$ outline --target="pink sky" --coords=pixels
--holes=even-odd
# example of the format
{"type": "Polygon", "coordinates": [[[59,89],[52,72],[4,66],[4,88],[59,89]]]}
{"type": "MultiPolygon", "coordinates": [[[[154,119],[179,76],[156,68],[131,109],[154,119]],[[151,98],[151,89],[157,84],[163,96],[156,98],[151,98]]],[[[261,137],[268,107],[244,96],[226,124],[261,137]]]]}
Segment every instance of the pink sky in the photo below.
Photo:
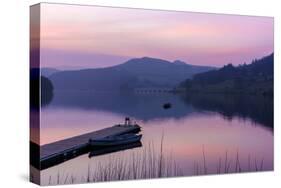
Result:
{"type": "Polygon", "coordinates": [[[273,37],[273,18],[267,17],[240,16],[217,14],[209,14],[185,12],[133,9],[70,5],[50,4],[41,4],[41,58],[43,67],[104,67],[119,64],[131,58],[147,56],[164,59],[172,61],[179,59],[191,64],[199,65],[222,66],[228,63],[239,64],[244,62],[249,63],[252,59],[261,57],[269,54],[273,52],[274,41],[273,37]]]}

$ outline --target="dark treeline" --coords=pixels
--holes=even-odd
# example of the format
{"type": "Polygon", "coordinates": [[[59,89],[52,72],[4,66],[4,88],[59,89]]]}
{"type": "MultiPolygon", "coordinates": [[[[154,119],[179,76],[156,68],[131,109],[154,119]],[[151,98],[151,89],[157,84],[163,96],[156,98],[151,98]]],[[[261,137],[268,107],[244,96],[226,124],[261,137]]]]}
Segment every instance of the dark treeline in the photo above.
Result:
{"type": "Polygon", "coordinates": [[[274,55],[273,53],[268,56],[258,59],[253,60],[250,64],[242,64],[237,66],[233,66],[232,64],[225,65],[223,68],[202,73],[194,75],[192,79],[187,79],[179,85],[186,90],[191,92],[192,91],[204,93],[243,93],[254,94],[273,95],[273,67],[274,55]]]}
{"type": "Polygon", "coordinates": [[[32,110],[38,110],[40,106],[39,106],[40,100],[41,102],[41,106],[44,106],[50,103],[53,97],[53,92],[54,88],[52,83],[50,79],[44,76],[40,75],[40,71],[39,68],[32,68],[30,71],[30,106],[32,110]]]}

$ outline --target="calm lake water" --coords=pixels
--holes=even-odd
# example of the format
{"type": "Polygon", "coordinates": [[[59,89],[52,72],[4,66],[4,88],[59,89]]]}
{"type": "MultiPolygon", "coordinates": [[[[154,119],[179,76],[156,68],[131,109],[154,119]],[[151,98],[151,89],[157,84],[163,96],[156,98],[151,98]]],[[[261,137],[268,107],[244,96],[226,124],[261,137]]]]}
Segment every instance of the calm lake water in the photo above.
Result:
{"type": "Polygon", "coordinates": [[[272,98],[252,96],[199,95],[184,96],[164,93],[144,94],[130,94],[83,92],[55,92],[51,101],[42,109],[41,120],[41,145],[111,126],[123,122],[126,116],[133,118],[142,128],[142,146],[109,154],[89,158],[89,154],[85,154],[78,157],[42,171],[41,179],[43,185],[71,183],[81,183],[89,181],[89,170],[92,175],[96,171],[100,170],[100,166],[109,164],[117,159],[126,161],[125,163],[132,163],[132,157],[141,158],[142,154],[152,148],[155,156],[163,155],[165,159],[178,166],[179,175],[186,175],[209,174],[229,172],[240,172],[273,170],[273,102],[272,98]],[[163,109],[163,104],[169,102],[173,105],[171,109],[163,109]],[[161,140],[163,136],[163,147],[161,153],[161,140]]]}

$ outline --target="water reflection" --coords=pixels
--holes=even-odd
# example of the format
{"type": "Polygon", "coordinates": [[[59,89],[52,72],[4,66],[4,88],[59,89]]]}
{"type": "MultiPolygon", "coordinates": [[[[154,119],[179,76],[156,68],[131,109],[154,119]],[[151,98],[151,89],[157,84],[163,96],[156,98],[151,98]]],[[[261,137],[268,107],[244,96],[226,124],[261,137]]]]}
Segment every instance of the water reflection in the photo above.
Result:
{"type": "Polygon", "coordinates": [[[191,105],[198,110],[202,110],[216,112],[224,116],[226,119],[231,120],[235,117],[239,117],[244,119],[248,118],[257,123],[261,124],[265,126],[273,129],[273,97],[266,97],[258,95],[233,95],[211,94],[198,94],[196,95],[181,95],[181,97],[187,105],[191,105]]]}
{"type": "Polygon", "coordinates": [[[143,144],[139,141],[134,143],[129,144],[116,146],[106,147],[99,147],[101,148],[96,147],[91,148],[89,155],[89,158],[96,156],[103,155],[116,152],[121,151],[127,150],[139,147],[143,146],[141,145],[143,144]]]}
{"type": "Polygon", "coordinates": [[[105,92],[100,93],[96,92],[90,92],[56,92],[54,97],[51,103],[51,107],[56,108],[63,108],[87,110],[95,110],[109,112],[121,115],[133,117],[145,121],[161,118],[182,118],[195,112],[204,111],[216,112],[224,116],[227,120],[231,121],[235,116],[243,119],[247,118],[254,122],[273,129],[273,99],[269,97],[244,95],[231,95],[209,94],[202,95],[198,94],[188,95],[166,94],[154,94],[146,95],[144,94],[105,92]],[[173,107],[167,110],[162,106],[166,104],[171,104],[173,107]]]}
{"type": "MultiPolygon", "coordinates": [[[[125,172],[129,175],[136,161],[145,161],[140,165],[148,169],[152,166],[151,161],[158,161],[152,157],[162,156],[166,159],[172,158],[172,163],[180,167],[181,175],[211,174],[219,173],[217,168],[221,161],[223,170],[227,163],[228,172],[236,172],[237,155],[239,155],[239,169],[243,172],[256,171],[256,166],[259,166],[258,171],[273,170],[273,99],[255,96],[192,95],[157,94],[145,95],[110,93],[80,92],[55,92],[51,103],[41,110],[40,144],[44,144],[107,127],[122,122],[128,116],[135,118],[142,127],[142,147],[122,148],[109,148],[105,150],[96,150],[42,171],[42,185],[58,184],[58,173],[61,183],[84,183],[91,172],[90,177],[97,178],[90,181],[100,181],[100,169],[105,170],[109,168],[115,169],[115,165],[126,164],[125,172]],[[204,146],[204,153],[206,158],[207,174],[203,167],[202,146],[204,146]],[[171,103],[171,108],[167,109],[162,108],[164,103],[171,103]],[[163,151],[161,148],[161,138],[164,133],[163,151]],[[226,154],[228,162],[224,161],[226,154]],[[152,158],[148,161],[143,160],[152,158]]],[[[145,173],[145,178],[151,177],[145,173]]],[[[134,179],[130,175],[127,179],[134,179]]],[[[166,167],[171,164],[168,162],[166,167]]]]}

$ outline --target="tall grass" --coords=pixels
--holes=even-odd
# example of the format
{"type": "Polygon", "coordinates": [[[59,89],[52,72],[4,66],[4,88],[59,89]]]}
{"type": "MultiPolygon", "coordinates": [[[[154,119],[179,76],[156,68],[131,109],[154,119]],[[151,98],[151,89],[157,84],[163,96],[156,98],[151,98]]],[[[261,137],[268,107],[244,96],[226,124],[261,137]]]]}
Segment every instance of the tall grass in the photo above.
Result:
{"type": "MultiPolygon", "coordinates": [[[[93,163],[88,165],[86,173],[80,177],[67,174],[65,175],[58,172],[55,177],[49,177],[48,185],[57,184],[69,184],[78,183],[97,182],[112,181],[125,180],[144,179],[168,177],[173,177],[187,175],[187,174],[183,172],[177,162],[174,160],[173,153],[168,154],[164,150],[164,136],[162,133],[161,141],[158,149],[155,149],[155,146],[153,142],[149,142],[146,146],[137,151],[133,151],[129,157],[120,155],[115,156],[109,155],[104,162],[96,161],[93,163]]],[[[205,152],[205,148],[203,144],[202,149],[202,159],[194,162],[194,173],[188,175],[200,175],[230,173],[257,171],[263,171],[263,159],[259,160],[254,156],[253,160],[250,154],[243,162],[243,166],[241,163],[241,158],[238,149],[234,155],[229,155],[229,151],[225,151],[224,155],[218,158],[218,161],[214,163],[213,161],[208,160],[208,153],[205,152]]]]}
{"type": "Polygon", "coordinates": [[[194,161],[194,175],[203,175],[212,174],[217,173],[215,174],[220,174],[225,173],[223,174],[231,173],[248,172],[259,171],[263,171],[263,161],[264,163],[263,157],[259,162],[255,156],[254,161],[252,161],[251,156],[252,155],[248,155],[248,157],[247,161],[244,161],[244,165],[241,165],[241,160],[238,149],[235,154],[236,155],[231,158],[229,156],[229,152],[227,151],[226,150],[223,157],[219,157],[217,163],[211,163],[207,166],[208,162],[207,157],[205,153],[204,146],[202,148],[202,160],[196,161],[194,161]],[[210,168],[213,169],[215,167],[216,171],[209,171],[206,169],[210,168]]]}
{"type": "Polygon", "coordinates": [[[96,169],[90,174],[88,172],[88,176],[92,177],[88,182],[112,181],[121,180],[139,179],[154,178],[169,177],[182,175],[181,171],[179,167],[172,157],[165,157],[163,151],[163,146],[161,146],[160,152],[155,152],[155,149],[153,143],[148,144],[148,149],[144,149],[139,152],[133,152],[129,158],[111,158],[110,161],[105,164],[98,163],[90,167],[92,169],[96,169]]]}
{"type": "Polygon", "coordinates": [[[163,145],[164,139],[164,135],[162,134],[160,145],[160,151],[156,150],[153,142],[149,142],[147,146],[142,148],[138,151],[133,152],[129,157],[114,157],[110,156],[105,162],[97,162],[93,164],[88,164],[87,174],[78,178],[74,178],[71,174],[70,178],[69,175],[63,176],[59,173],[58,173],[55,181],[54,178],[49,177],[49,185],[56,184],[62,184],[90,182],[100,182],[109,181],[128,180],[139,179],[156,178],[169,177],[182,176],[183,174],[180,168],[177,163],[173,158],[172,153],[168,156],[163,155],[165,154],[163,145]]]}

